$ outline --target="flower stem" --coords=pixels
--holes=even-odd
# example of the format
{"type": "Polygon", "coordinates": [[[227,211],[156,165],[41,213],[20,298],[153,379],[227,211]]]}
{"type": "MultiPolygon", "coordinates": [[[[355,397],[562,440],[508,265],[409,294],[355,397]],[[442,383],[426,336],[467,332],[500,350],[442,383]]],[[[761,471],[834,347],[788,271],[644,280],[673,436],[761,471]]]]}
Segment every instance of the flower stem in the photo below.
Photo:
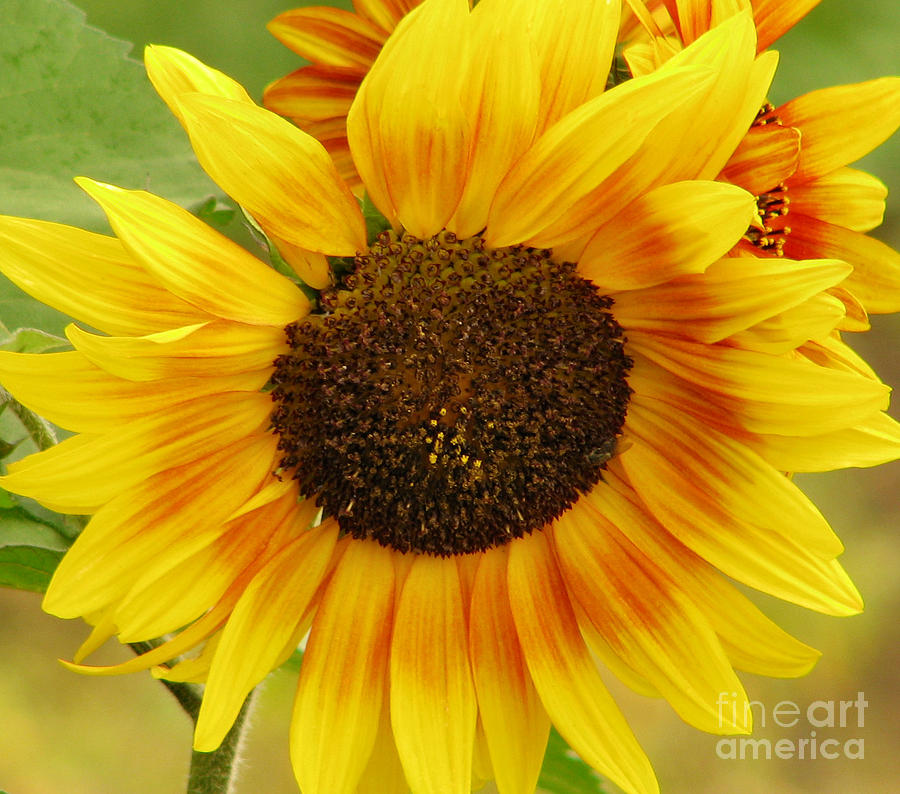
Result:
{"type": "Polygon", "coordinates": [[[237,763],[246,725],[246,718],[251,708],[255,693],[251,692],[241,709],[232,727],[218,748],[210,752],[202,752],[194,751],[192,754],[188,786],[186,794],[231,794],[236,777],[237,763]]]}
{"type": "MultiPolygon", "coordinates": [[[[255,689],[246,699],[230,730],[218,748],[209,752],[192,751],[189,776],[186,794],[230,794],[236,777],[237,762],[247,723],[246,719],[252,707],[255,696],[255,689]]],[[[170,692],[195,725],[199,714],[202,698],[200,691],[194,684],[167,681],[161,678],[160,681],[170,692]]],[[[130,647],[139,655],[157,647],[158,641],[130,643],[130,647]]]]}

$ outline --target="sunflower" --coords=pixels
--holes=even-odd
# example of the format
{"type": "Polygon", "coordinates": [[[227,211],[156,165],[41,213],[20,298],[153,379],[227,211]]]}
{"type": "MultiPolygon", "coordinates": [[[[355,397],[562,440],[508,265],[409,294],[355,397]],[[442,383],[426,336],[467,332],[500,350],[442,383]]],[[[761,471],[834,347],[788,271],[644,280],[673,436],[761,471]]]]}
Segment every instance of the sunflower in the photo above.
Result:
{"type": "Polygon", "coordinates": [[[729,153],[702,113],[750,84],[748,103],[764,91],[749,13],[714,29],[651,74],[604,92],[618,24],[617,4],[565,3],[554,28],[534,23],[544,4],[482,0],[471,13],[464,1],[427,0],[385,44],[348,112],[348,141],[366,192],[365,215],[323,146],[281,117],[254,105],[233,81],[181,52],[156,46],[145,54],[150,79],[186,128],[203,168],[287,250],[328,258],[329,285],[304,290],[180,208],[147,193],[79,180],[106,211],[115,238],[39,221],[2,218],[0,267],[16,284],[100,332],[68,327],[73,352],[0,355],[0,378],[22,403],[78,435],[10,466],[2,486],[64,512],[93,514],[46,591],[45,610],[95,625],[72,667],[96,675],[147,669],[169,680],[206,682],[193,743],[204,752],[221,743],[249,691],[308,637],[290,731],[293,766],[302,792],[465,792],[491,777],[502,794],[533,792],[551,723],[585,760],[629,793],[658,791],[650,764],[603,684],[596,658],[637,691],[664,696],[683,720],[712,733],[748,732],[750,709],[734,668],[774,676],[802,676],[819,654],[769,621],[726,577],[825,614],[848,615],[861,609],[860,596],[836,560],[842,545],[817,510],[783,472],[872,465],[898,457],[900,430],[885,414],[889,389],[868,374],[817,366],[795,351],[811,340],[830,338],[844,308],[826,292],[850,273],[844,262],[726,256],[756,216],[756,198],[737,186],[685,177],[729,153]],[[115,668],[88,667],[82,659],[111,636],[130,643],[166,635],[163,645],[115,668]],[[557,59],[558,31],[580,31],[582,46],[557,59]],[[716,707],[721,692],[734,693],[733,718],[716,707]]]}

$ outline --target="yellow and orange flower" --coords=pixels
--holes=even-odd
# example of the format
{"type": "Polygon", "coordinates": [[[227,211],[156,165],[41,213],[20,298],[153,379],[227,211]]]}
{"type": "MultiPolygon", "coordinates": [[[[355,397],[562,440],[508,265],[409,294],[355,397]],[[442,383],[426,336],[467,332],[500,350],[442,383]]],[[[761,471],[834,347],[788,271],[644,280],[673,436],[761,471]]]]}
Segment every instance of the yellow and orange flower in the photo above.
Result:
{"type": "MultiPolygon", "coordinates": [[[[858,331],[869,328],[866,314],[900,311],[900,254],[865,233],[881,224],[887,188],[871,174],[847,167],[886,140],[900,126],[900,79],[887,78],[815,91],[773,109],[762,95],[756,118],[718,113],[719,138],[732,148],[732,155],[718,174],[705,167],[689,178],[718,179],[742,186],[757,196],[761,222],[735,251],[750,249],[754,255],[844,259],[855,267],[846,283],[832,291],[846,302],[848,316],[840,330],[858,331]]],[[[264,104],[321,140],[334,157],[341,174],[356,191],[361,189],[346,140],[346,115],[357,90],[388,34],[417,1],[375,0],[352,13],[325,7],[297,9],[280,15],[268,25],[276,38],[313,63],[270,85],[264,94],[264,104]]],[[[743,7],[752,10],[760,53],[817,5],[820,0],[628,0],[621,18],[617,43],[629,45],[626,56],[633,75],[644,75],[743,7]]],[[[773,53],[761,55],[757,68],[774,70],[778,57],[773,53]]],[[[547,3],[544,24],[556,13],[554,3],[547,3]]],[[[566,53],[569,43],[561,43],[558,52],[566,53]]]]}
{"type": "Polygon", "coordinates": [[[150,79],[185,127],[202,166],[321,289],[315,298],[183,210],[150,194],[79,180],[108,214],[115,238],[20,218],[0,218],[0,269],[25,290],[100,332],[68,327],[74,351],[37,355],[0,353],[0,380],[22,403],[78,435],[11,466],[0,484],[63,512],[93,515],[53,578],[43,606],[60,617],[83,617],[96,627],[76,656],[76,669],[101,675],[146,669],[170,680],[206,682],[194,747],[211,751],[223,740],[249,691],[308,637],[292,719],[291,758],[303,794],[465,792],[490,777],[502,794],[534,791],[551,722],[585,760],[631,794],[659,790],[650,765],[602,682],[595,657],[640,692],[662,695],[688,723],[714,733],[746,732],[751,725],[736,668],[775,677],[804,675],[819,654],[772,623],[726,577],[828,615],[855,614],[862,600],[836,559],[843,547],[820,513],[782,472],[874,465],[900,456],[900,428],[885,413],[889,389],[869,374],[818,366],[797,351],[825,339],[837,355],[847,348],[831,336],[844,317],[845,304],[827,293],[851,272],[843,261],[727,256],[757,215],[756,199],[740,187],[693,176],[721,171],[736,144],[723,112],[752,123],[772,73],[758,63],[751,15],[735,15],[649,74],[605,90],[620,21],[618,4],[568,0],[546,22],[546,4],[529,0],[427,0],[386,42],[350,107],[346,124],[353,164],[385,228],[370,237],[361,207],[321,143],[253,102],[236,83],[181,52],[156,46],[145,54],[150,79]],[[133,643],[172,634],[163,645],[117,668],[88,668],[81,660],[109,637],[133,643]],[[733,721],[717,709],[720,692],[736,693],[733,721]]]}

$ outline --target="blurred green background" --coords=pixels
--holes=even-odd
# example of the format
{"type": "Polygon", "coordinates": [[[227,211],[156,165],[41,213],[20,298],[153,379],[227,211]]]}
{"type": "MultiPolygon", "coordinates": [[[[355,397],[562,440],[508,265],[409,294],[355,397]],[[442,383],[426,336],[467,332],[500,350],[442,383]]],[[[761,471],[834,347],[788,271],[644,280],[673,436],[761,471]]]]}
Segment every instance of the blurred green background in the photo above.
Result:
{"type": "MultiPolygon", "coordinates": [[[[798,478],[845,541],[844,563],[867,600],[867,612],[852,619],[828,618],[755,595],[756,602],[785,628],[825,653],[812,674],[797,681],[780,681],[744,675],[750,697],[763,703],[768,713],[779,701],[790,700],[804,709],[815,700],[853,700],[863,691],[869,704],[864,727],[815,728],[802,719],[796,728],[760,727],[755,736],[773,739],[826,738],[865,740],[865,758],[854,760],[724,760],[716,757],[716,738],[684,726],[665,703],[640,698],[611,681],[611,686],[655,766],[666,794],[885,794],[896,791],[900,777],[897,719],[900,703],[897,615],[900,611],[900,544],[896,541],[900,463],[869,470],[855,470],[798,478]]],[[[109,679],[88,678],[64,671],[55,658],[69,658],[87,633],[81,621],[64,622],[41,613],[38,595],[0,589],[0,787],[10,794],[181,794],[189,764],[190,724],[169,695],[147,673],[109,679]]],[[[146,42],[180,46],[240,80],[257,99],[266,83],[299,66],[298,59],[265,32],[265,21],[298,4],[268,0],[82,0],[90,23],[134,44],[137,58],[146,42]]],[[[882,0],[826,0],[776,45],[783,58],[771,99],[776,103],[818,87],[862,80],[897,72],[900,5],[882,0]]],[[[279,671],[266,682],[250,734],[236,794],[297,794],[287,754],[287,732],[295,675],[279,671]]],[[[895,318],[874,318],[872,332],[853,340],[891,385],[900,384],[900,322],[895,318]]],[[[862,163],[900,194],[900,140],[896,138],[862,163]]],[[[900,201],[894,200],[885,224],[875,235],[900,248],[900,201]]],[[[130,658],[130,651],[110,646],[91,658],[99,664],[130,658]]]]}

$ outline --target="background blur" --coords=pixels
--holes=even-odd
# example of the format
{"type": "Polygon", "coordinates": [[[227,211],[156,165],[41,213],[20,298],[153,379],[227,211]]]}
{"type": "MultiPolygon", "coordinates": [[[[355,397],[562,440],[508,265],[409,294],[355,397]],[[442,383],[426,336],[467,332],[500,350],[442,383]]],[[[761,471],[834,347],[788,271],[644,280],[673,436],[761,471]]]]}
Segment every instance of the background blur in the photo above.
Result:
{"type": "MultiPolygon", "coordinates": [[[[665,703],[642,698],[611,682],[611,687],[653,762],[665,794],[886,794],[897,791],[900,769],[897,714],[900,710],[898,623],[900,608],[900,544],[897,540],[900,464],[804,477],[800,480],[848,546],[843,561],[867,601],[867,612],[855,618],[828,618],[754,594],[755,601],[780,624],[825,654],[810,676],[792,682],[744,675],[749,696],[762,704],[769,718],[754,736],[773,740],[810,738],[863,739],[864,759],[726,760],[716,757],[717,738],[685,726],[665,703]],[[802,716],[795,728],[780,728],[771,723],[771,711],[781,700],[796,703],[802,712],[814,701],[855,700],[862,691],[868,704],[864,727],[857,727],[853,708],[846,728],[815,728],[802,716]]],[[[146,673],[116,678],[87,678],[65,671],[55,660],[69,657],[87,634],[81,621],[62,621],[41,613],[37,594],[0,589],[0,788],[11,794],[182,794],[189,761],[190,724],[168,693],[146,673]]],[[[303,4],[266,0],[80,0],[90,23],[134,44],[137,58],[146,42],[179,46],[241,81],[258,100],[265,84],[301,65],[298,59],[265,31],[265,23],[281,11],[303,4]]],[[[869,79],[898,71],[899,4],[886,0],[826,0],[775,46],[783,56],[771,99],[776,104],[818,87],[869,79]]],[[[296,676],[280,671],[267,680],[249,737],[238,794],[297,794],[287,753],[287,728],[296,676]]],[[[852,340],[891,385],[900,385],[900,320],[875,318],[872,332],[852,340]]],[[[895,193],[885,224],[875,235],[900,248],[900,139],[899,135],[861,165],[882,178],[895,193]]],[[[91,658],[97,665],[130,658],[130,650],[110,646],[91,658]]]]}

